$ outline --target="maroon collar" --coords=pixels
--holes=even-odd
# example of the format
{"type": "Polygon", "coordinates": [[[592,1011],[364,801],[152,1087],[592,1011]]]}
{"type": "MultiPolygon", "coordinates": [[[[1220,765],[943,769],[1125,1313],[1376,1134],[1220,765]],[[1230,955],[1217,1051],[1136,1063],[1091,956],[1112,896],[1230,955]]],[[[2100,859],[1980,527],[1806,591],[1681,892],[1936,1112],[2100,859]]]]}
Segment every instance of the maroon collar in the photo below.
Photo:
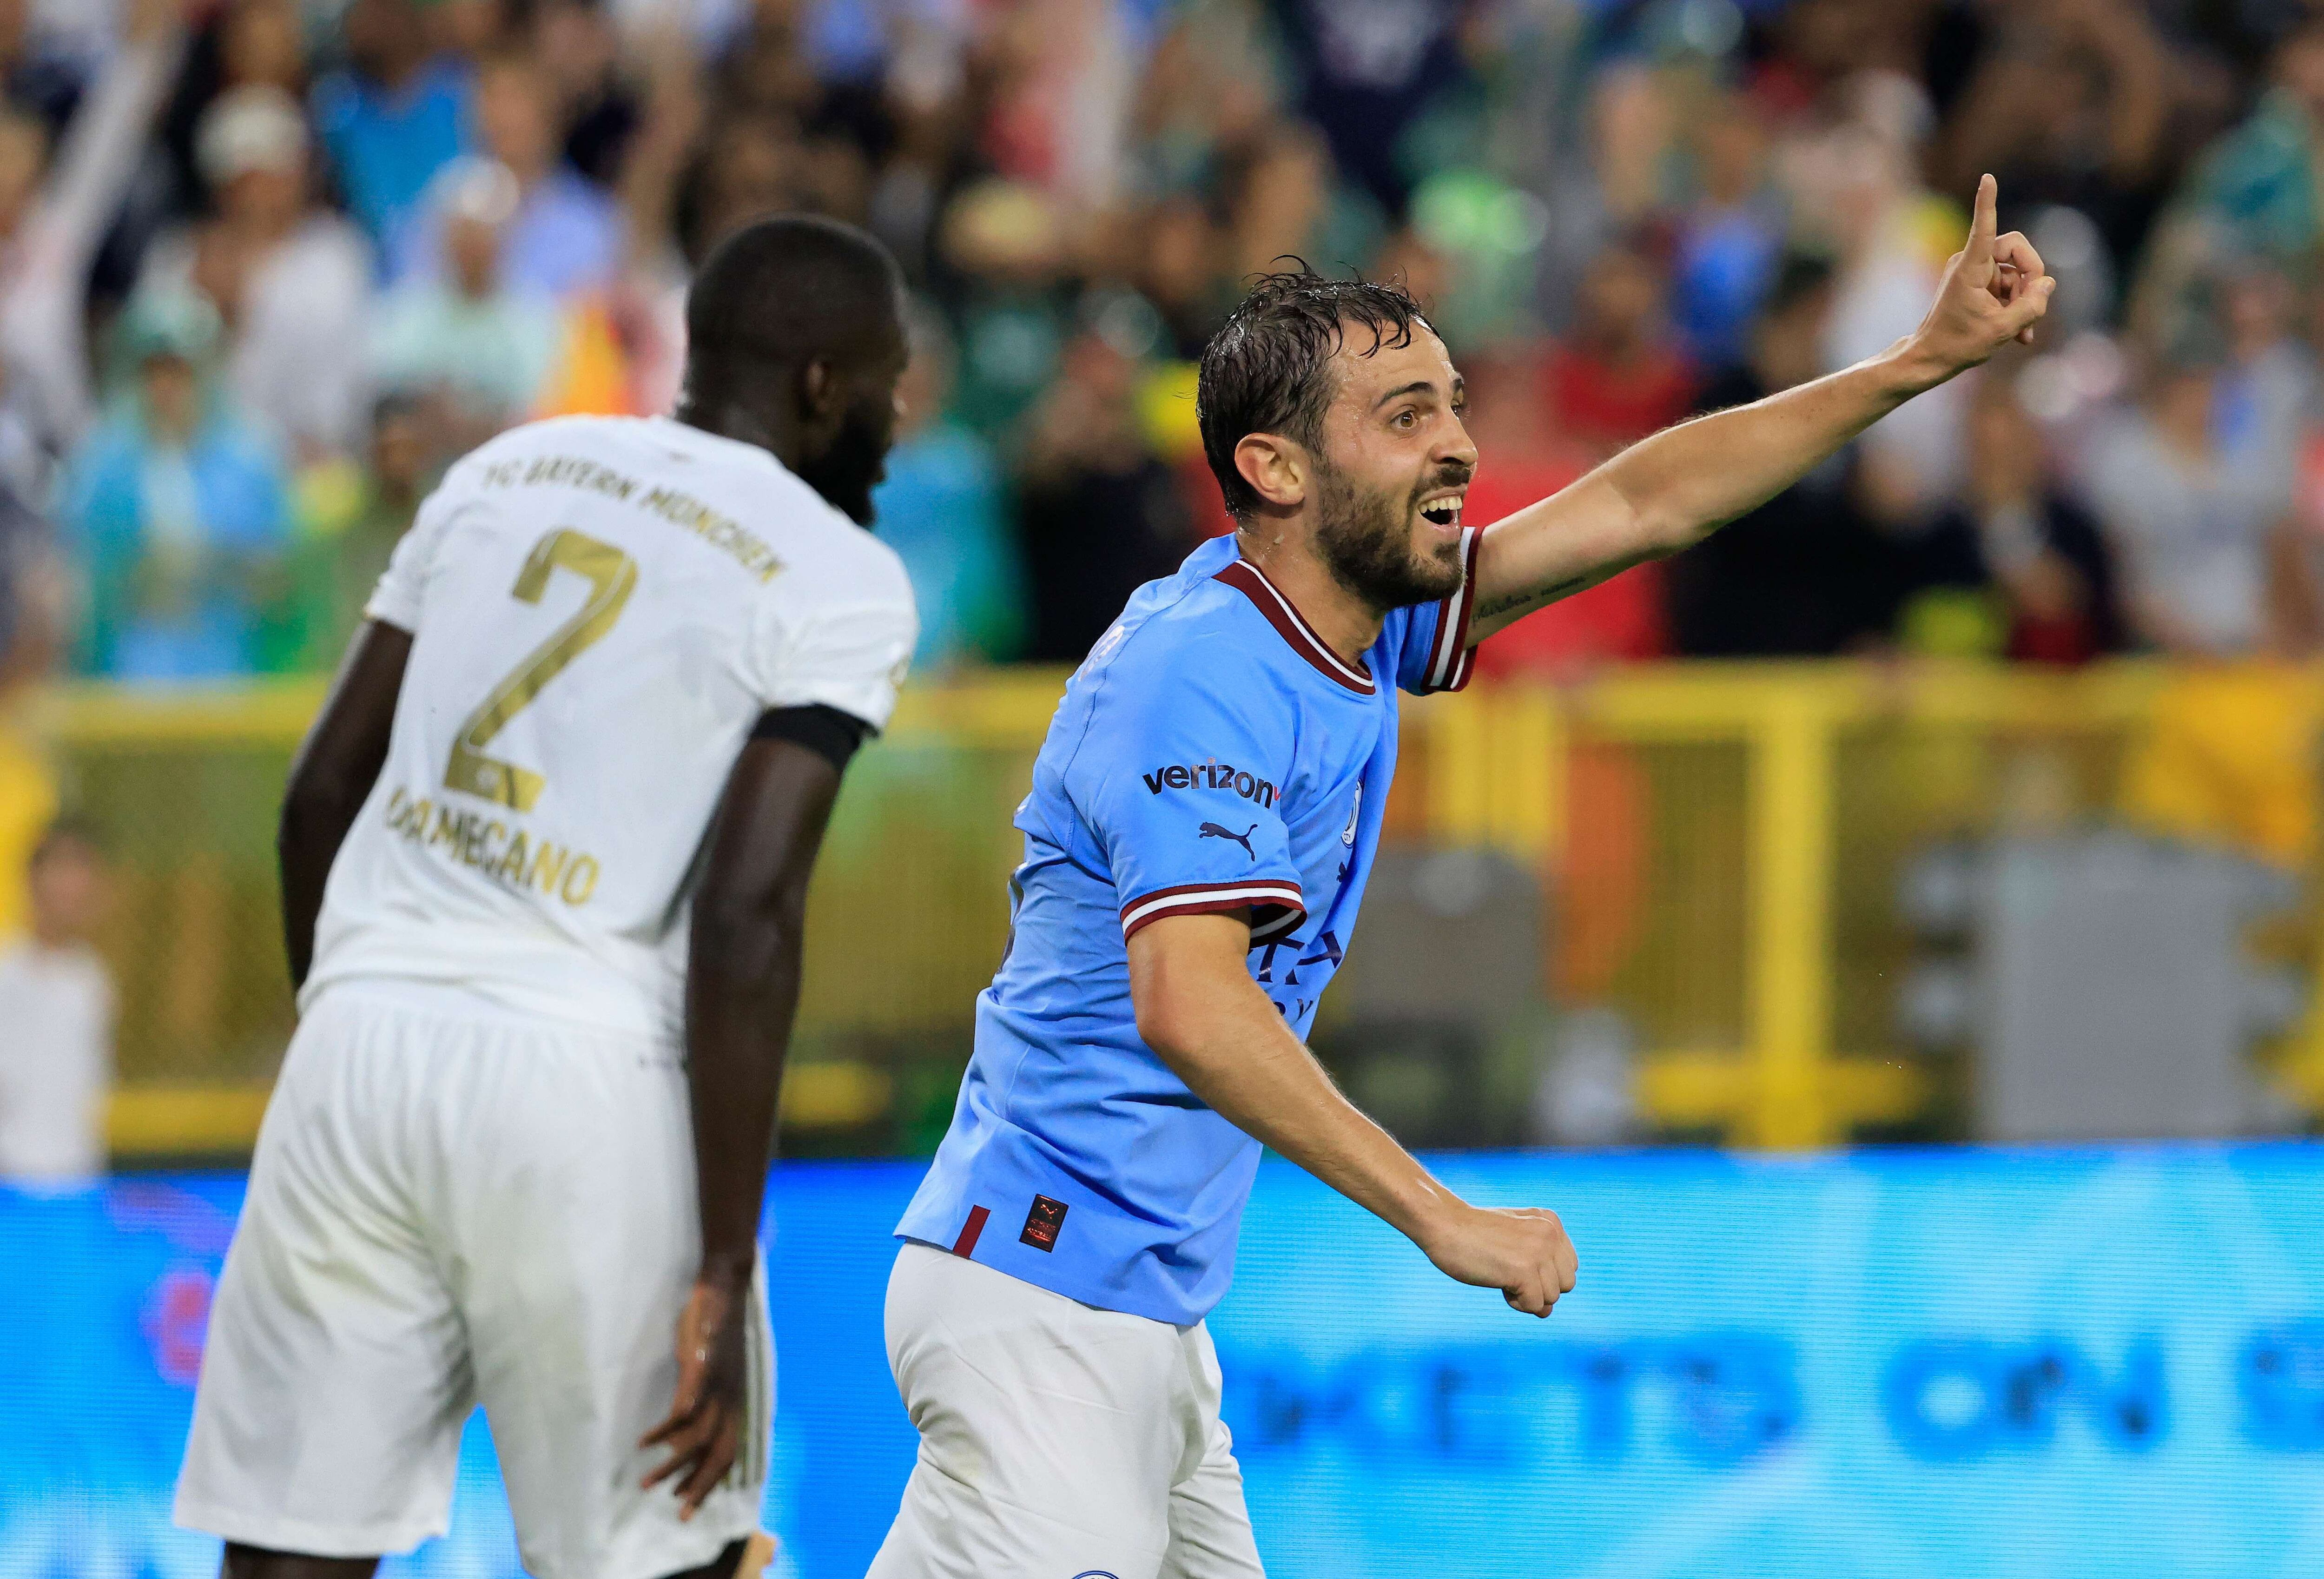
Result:
{"type": "Polygon", "coordinates": [[[1214,578],[1243,592],[1286,642],[1315,669],[1342,686],[1360,695],[1373,695],[1376,686],[1367,668],[1349,664],[1328,647],[1287,598],[1258,566],[1240,557],[1215,574],[1214,578]]]}

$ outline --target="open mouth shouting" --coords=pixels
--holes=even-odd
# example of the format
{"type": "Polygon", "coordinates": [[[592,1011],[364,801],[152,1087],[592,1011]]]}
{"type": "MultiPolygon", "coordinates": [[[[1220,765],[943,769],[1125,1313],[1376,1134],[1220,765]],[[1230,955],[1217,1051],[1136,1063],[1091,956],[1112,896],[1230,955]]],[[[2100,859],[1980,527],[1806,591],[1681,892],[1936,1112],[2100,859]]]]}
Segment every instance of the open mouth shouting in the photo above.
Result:
{"type": "Polygon", "coordinates": [[[1456,489],[1442,490],[1423,498],[1418,506],[1419,513],[1433,525],[1445,531],[1457,531],[1462,524],[1465,487],[1456,489]]]}

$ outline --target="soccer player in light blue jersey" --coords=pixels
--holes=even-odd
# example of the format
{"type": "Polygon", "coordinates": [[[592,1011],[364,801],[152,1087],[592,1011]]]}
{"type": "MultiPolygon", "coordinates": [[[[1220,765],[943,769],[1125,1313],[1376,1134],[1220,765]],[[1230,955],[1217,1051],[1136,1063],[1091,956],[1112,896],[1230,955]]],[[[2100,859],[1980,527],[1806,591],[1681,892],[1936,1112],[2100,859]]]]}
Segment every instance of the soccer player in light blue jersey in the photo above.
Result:
{"type": "Polygon", "coordinates": [[[1303,1044],[1319,1000],[1352,937],[1397,757],[1397,693],[1460,688],[1480,637],[1639,561],[1674,552],[1782,490],[1898,404],[2030,335],[2053,287],[2024,237],[1995,235],[1995,186],[1981,182],[1970,235],[1918,332],[1855,368],[1653,436],[1555,495],[1480,531],[1463,525],[1461,503],[1479,458],[1462,426],[1463,383],[1416,302],[1398,288],[1289,273],[1264,277],[1204,352],[1197,403],[1207,456],[1240,528],[1139,591],[1070,682],[1014,821],[1024,836],[1009,952],[977,1007],[975,1048],[950,1131],[901,1222],[886,1316],[890,1363],[923,1445],[874,1579],[1247,1579],[1262,1572],[1219,1401],[1220,1375],[1203,1318],[1228,1288],[1239,1222],[1264,1142],[1401,1231],[1443,1272],[1539,1317],[1575,1284],[1576,1255],[1554,1212],[1481,1209],[1461,1201],[1341,1094],[1303,1044]]]}

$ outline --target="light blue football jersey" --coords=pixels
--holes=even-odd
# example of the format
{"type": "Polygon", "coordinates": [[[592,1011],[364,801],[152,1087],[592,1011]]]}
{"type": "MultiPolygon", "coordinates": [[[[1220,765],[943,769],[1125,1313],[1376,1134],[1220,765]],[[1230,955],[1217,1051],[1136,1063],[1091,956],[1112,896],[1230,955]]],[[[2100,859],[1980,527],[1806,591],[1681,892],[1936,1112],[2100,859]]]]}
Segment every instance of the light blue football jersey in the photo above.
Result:
{"type": "Polygon", "coordinates": [[[994,982],[978,999],[974,1050],[947,1134],[897,1231],[1084,1303],[1183,1325],[1201,1319],[1224,1293],[1260,1146],[1203,1103],[1139,1039],[1129,984],[1127,937],[1161,917],[1251,909],[1250,974],[1303,1039],[1351,937],[1379,837],[1397,745],[1396,690],[1460,689],[1471,671],[1467,636],[1479,533],[1463,540],[1463,585],[1443,602],[1395,611],[1358,668],[1330,651],[1284,595],[1224,537],[1200,547],[1175,575],[1142,586],[1070,681],[1035,764],[1031,791],[1016,812],[1026,855],[1012,877],[1012,937],[994,982]]]}

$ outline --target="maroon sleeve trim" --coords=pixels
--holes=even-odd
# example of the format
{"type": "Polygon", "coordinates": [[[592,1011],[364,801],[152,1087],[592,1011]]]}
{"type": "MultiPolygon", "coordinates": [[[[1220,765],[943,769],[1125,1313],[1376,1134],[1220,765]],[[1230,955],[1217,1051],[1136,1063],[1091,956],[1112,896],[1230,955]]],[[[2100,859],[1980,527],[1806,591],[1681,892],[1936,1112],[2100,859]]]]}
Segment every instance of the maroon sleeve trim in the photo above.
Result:
{"type": "Polygon", "coordinates": [[[1165,917],[1216,913],[1249,909],[1252,914],[1252,938],[1260,942],[1291,929],[1305,919],[1304,900],[1297,883],[1279,879],[1254,879],[1237,882],[1191,884],[1153,891],[1121,906],[1120,919],[1125,940],[1146,926],[1165,917]]]}
{"type": "Polygon", "coordinates": [[[1461,586],[1439,603],[1435,642],[1423,688],[1430,691],[1456,691],[1463,688],[1473,672],[1473,648],[1470,633],[1474,610],[1477,567],[1483,529],[1472,529],[1465,532],[1462,556],[1463,575],[1461,586]]]}

